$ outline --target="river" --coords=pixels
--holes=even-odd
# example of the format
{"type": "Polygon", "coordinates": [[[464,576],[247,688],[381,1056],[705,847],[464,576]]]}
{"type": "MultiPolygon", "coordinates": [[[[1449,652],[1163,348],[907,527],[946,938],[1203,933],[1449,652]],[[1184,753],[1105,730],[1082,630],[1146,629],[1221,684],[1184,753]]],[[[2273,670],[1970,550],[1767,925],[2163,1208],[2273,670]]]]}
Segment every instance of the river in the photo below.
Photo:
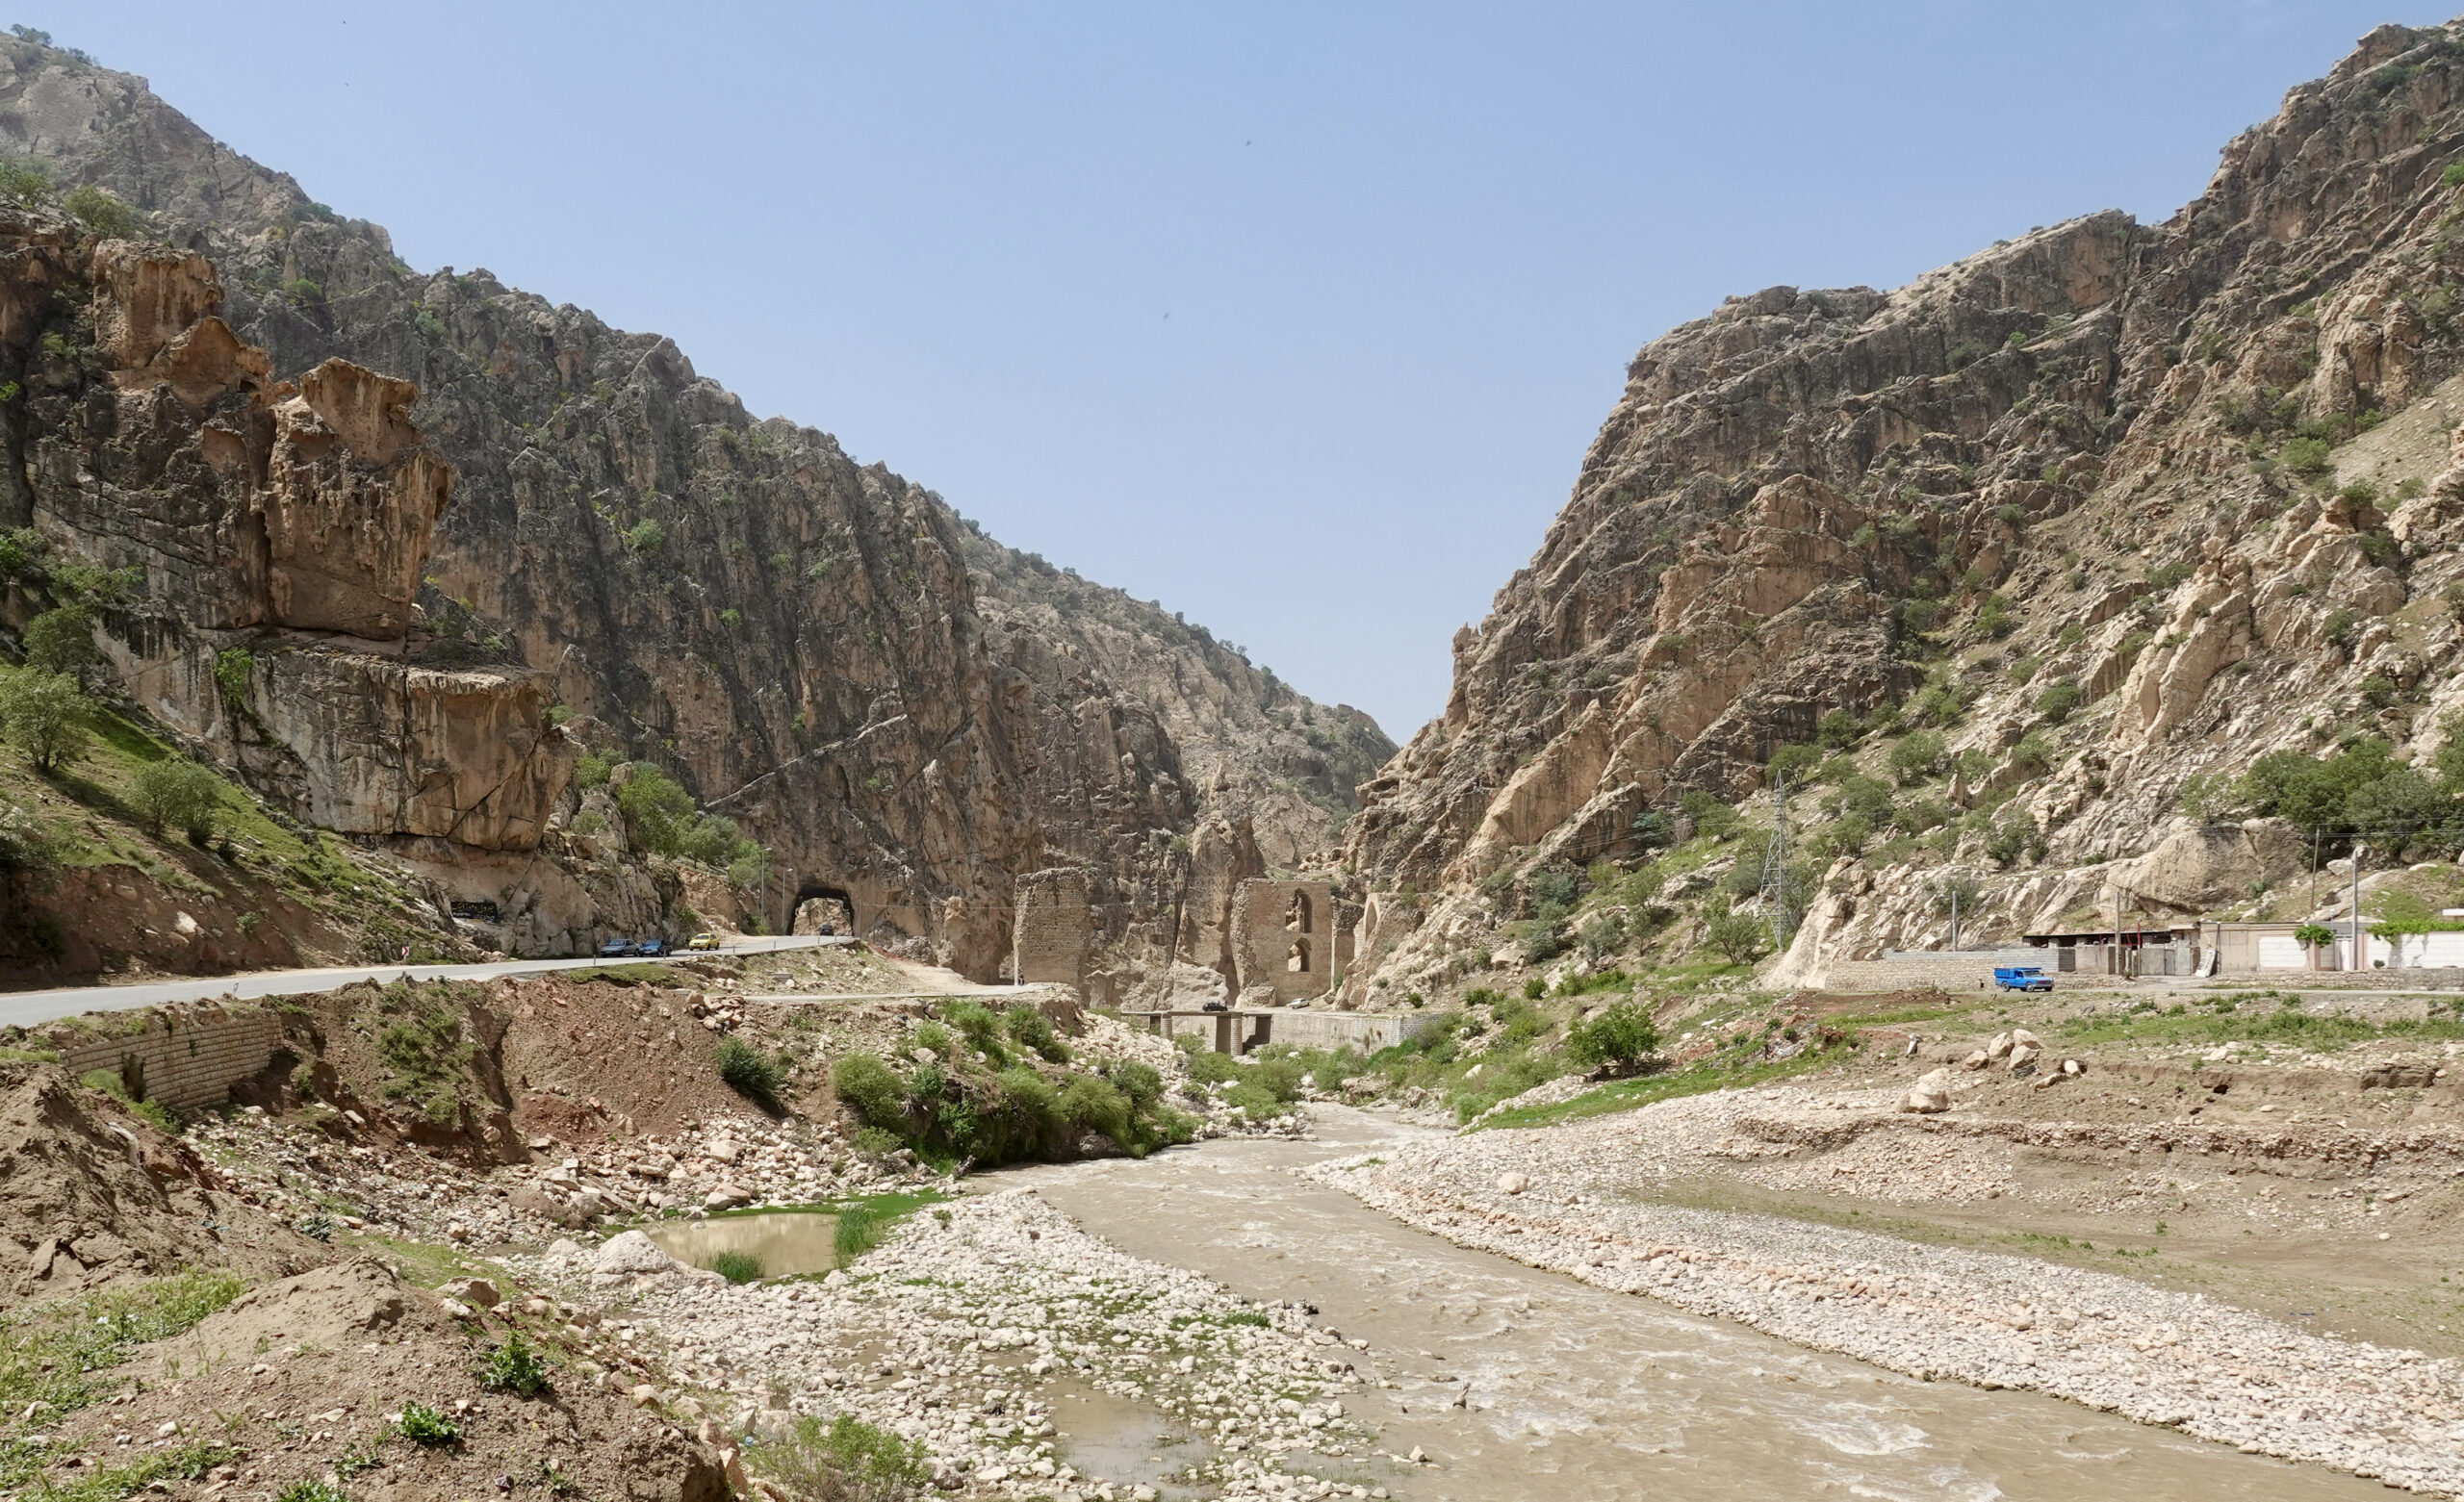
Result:
{"type": "Polygon", "coordinates": [[[986,1186],[1031,1187],[1097,1235],[1139,1256],[1200,1272],[1255,1300],[1304,1300],[1346,1337],[1367,1337],[1377,1371],[1400,1387],[1363,1390],[1354,1409],[1393,1453],[1424,1448],[1434,1464],[1392,1473],[1395,1494],[1426,1502],[1591,1501],[1854,1497],[1908,1502],[1987,1502],[1992,1498],[2209,1502],[2247,1499],[2320,1502],[2386,1495],[2378,1483],[2235,1451],[2038,1394],[1925,1382],[1463,1248],[1399,1224],[1290,1169],[1427,1135],[1427,1131],[1356,1109],[1318,1107],[1316,1140],[1219,1140],[1147,1158],[1019,1169],[985,1177],[986,1186]]]}

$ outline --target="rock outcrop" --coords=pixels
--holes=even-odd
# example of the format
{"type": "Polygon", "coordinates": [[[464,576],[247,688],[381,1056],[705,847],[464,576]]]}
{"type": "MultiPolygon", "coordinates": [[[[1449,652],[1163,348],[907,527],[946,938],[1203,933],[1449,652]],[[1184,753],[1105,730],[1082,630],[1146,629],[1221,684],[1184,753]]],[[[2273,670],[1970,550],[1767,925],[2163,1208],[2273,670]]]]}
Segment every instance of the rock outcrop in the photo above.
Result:
{"type": "MultiPolygon", "coordinates": [[[[1536,556],[1502,588],[1489,619],[1458,635],[1449,705],[1365,787],[1344,858],[1374,889],[1450,890],[1458,906],[1477,887],[1510,893],[1537,866],[1645,855],[1689,790],[1733,802],[1760,790],[1774,751],[1815,742],[1828,715],[1839,747],[1924,727],[1944,736],[1937,836],[1849,847],[1814,895],[1810,941],[1845,957],[1941,940],[1945,918],[1928,893],[1942,863],[1989,874],[1969,932],[2035,927],[2105,907],[2117,881],[2142,883],[2151,911],[2182,911],[2284,877],[2284,830],[2175,832],[2174,811],[2272,749],[2321,750],[2338,733],[2377,733],[2404,755],[2426,754],[2452,708],[2464,567],[2448,433],[2464,392],[2455,145],[2464,127],[2464,28],[2375,30],[2325,79],[2292,89],[2276,116],[2232,141],[2208,191],[2162,225],[2109,212],[2029,232],[1893,291],[1766,289],[1648,344],[1536,556]]],[[[1810,793],[1795,815],[1813,838],[1840,809],[1810,793]]],[[[1390,951],[1435,966],[1424,941],[1390,951]]]]}
{"type": "MultiPolygon", "coordinates": [[[[41,211],[0,212],[0,293],[10,310],[0,352],[23,386],[6,524],[31,526],[56,552],[55,569],[78,567],[106,581],[88,590],[108,604],[103,636],[119,685],[167,727],[225,755],[305,820],[351,835],[432,837],[485,851],[526,851],[538,843],[578,754],[547,723],[547,685],[522,672],[436,672],[406,659],[416,592],[453,474],[407,418],[415,389],[337,358],[318,365],[295,387],[271,379],[264,353],[240,342],[219,316],[221,284],[205,257],[91,237],[41,211]]],[[[35,602],[14,595],[0,611],[19,624],[35,602]]]]}

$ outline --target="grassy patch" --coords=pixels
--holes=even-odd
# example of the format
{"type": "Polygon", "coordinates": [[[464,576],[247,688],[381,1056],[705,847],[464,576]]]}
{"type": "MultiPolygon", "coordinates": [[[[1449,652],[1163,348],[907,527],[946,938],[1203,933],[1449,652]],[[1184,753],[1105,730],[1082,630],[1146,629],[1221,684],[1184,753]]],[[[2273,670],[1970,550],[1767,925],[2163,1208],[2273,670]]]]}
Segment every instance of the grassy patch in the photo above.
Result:
{"type": "Polygon", "coordinates": [[[38,1401],[64,1411],[85,1406],[97,1394],[92,1375],[123,1362],[134,1345],[177,1335],[230,1303],[244,1289],[242,1280],[231,1274],[195,1271],[124,1289],[113,1289],[14,1311],[0,1321],[0,1410],[38,1401]]]}
{"type": "MultiPolygon", "coordinates": [[[[217,1442],[207,1441],[188,1444],[147,1456],[129,1464],[81,1474],[64,1484],[41,1481],[31,1494],[40,1502],[118,1502],[167,1481],[197,1481],[218,1465],[244,1459],[246,1452],[217,1442]]],[[[0,1458],[0,1486],[19,1485],[36,1479],[34,1468],[12,1480],[13,1455],[0,1458]]]]}
{"type": "Polygon", "coordinates": [[[940,1202],[945,1196],[928,1192],[882,1194],[847,1203],[838,1209],[834,1237],[834,1261],[839,1268],[846,1267],[886,1239],[898,1221],[917,1209],[940,1202]]]}
{"type": "Polygon", "coordinates": [[[839,1502],[891,1502],[919,1493],[930,1483],[922,1446],[842,1413],[827,1424],[812,1415],[799,1417],[788,1430],[756,1446],[746,1457],[753,1471],[795,1495],[839,1502]]]}
{"type": "Polygon", "coordinates": [[[2423,1019],[2398,1019],[2378,1024],[2347,1014],[2314,1014],[2300,1009],[2297,999],[2285,998],[2272,1006],[2264,1005],[2270,993],[2210,997],[2159,1008],[2154,1002],[2141,1001],[2121,1012],[2066,1019],[2057,1029],[2065,1039],[2084,1044],[2127,1041],[2206,1044],[2243,1042],[2314,1050],[2331,1050],[2389,1038],[2427,1041],[2464,1040],[2464,1004],[2451,1004],[2423,1019]]]}
{"type": "Polygon", "coordinates": [[[1973,1008],[1970,1003],[1952,1003],[1905,1006],[1877,1012],[1843,1015],[1835,1019],[1839,1025],[1863,1028],[1924,1022],[1940,1022],[1961,1017],[1973,1008]]]}
{"type": "Polygon", "coordinates": [[[1502,1110],[1480,1124],[1482,1129],[1534,1127],[1635,1109],[1663,1101],[1728,1088],[1747,1087],[1801,1074],[1838,1060],[1850,1044],[1828,1048],[1812,1047],[1787,1058],[1740,1065],[1708,1059],[1683,1069],[1606,1083],[1573,1099],[1551,1105],[1502,1110]]]}
{"type": "Polygon", "coordinates": [[[412,1103],[432,1125],[449,1128],[461,1120],[461,1087],[476,1045],[464,1031],[460,990],[449,982],[397,982],[382,988],[376,1008],[385,1021],[375,1029],[374,1043],[386,1074],[383,1094],[412,1103]]]}

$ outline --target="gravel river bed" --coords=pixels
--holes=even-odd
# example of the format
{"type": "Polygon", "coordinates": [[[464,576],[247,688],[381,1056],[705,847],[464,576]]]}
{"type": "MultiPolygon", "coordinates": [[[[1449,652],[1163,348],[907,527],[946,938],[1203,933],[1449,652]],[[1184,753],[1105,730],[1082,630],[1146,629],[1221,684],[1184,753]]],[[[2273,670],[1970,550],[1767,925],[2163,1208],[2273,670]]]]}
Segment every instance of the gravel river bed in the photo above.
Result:
{"type": "Polygon", "coordinates": [[[1425,1153],[1448,1141],[1446,1133],[1339,1107],[1316,1107],[1316,1140],[1217,1141],[1149,1158],[1020,1169],[986,1176],[985,1186],[1025,1187],[1094,1236],[1137,1257],[1196,1272],[1249,1299],[1313,1305],[1319,1321],[1369,1345],[1348,1416],[1376,1436],[1354,1455],[1426,1455],[1426,1464],[1363,1467],[1397,1497],[1470,1502],[1548,1496],[1592,1499],[1798,1497],[1929,1499],[2324,1499],[2385,1495],[2383,1485],[2323,1467],[2287,1463],[2037,1393],[1920,1379],[1439,1238],[1300,1172],[1338,1160],[1425,1153]]]}

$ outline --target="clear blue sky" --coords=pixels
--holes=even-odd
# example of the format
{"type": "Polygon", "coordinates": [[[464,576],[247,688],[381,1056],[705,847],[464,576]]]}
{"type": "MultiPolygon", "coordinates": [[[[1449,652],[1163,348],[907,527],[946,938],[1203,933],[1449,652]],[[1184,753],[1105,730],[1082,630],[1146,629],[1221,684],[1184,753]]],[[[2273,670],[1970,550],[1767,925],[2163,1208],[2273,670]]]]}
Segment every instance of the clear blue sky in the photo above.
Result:
{"type": "Polygon", "coordinates": [[[2204,186],[2221,145],[2380,21],[2444,19],[2393,2],[1620,4],[464,5],[322,6],[46,0],[14,15],[137,74],[206,128],[344,213],[383,222],[414,266],[469,267],[678,341],[703,373],[937,491],[1002,539],[1201,621],[1313,696],[1366,707],[1400,741],[1444,704],[1450,636],[1534,550],[1640,343],[1766,284],[1888,286],[2017,231],[2108,206],[2161,219],[2204,186]]]}

